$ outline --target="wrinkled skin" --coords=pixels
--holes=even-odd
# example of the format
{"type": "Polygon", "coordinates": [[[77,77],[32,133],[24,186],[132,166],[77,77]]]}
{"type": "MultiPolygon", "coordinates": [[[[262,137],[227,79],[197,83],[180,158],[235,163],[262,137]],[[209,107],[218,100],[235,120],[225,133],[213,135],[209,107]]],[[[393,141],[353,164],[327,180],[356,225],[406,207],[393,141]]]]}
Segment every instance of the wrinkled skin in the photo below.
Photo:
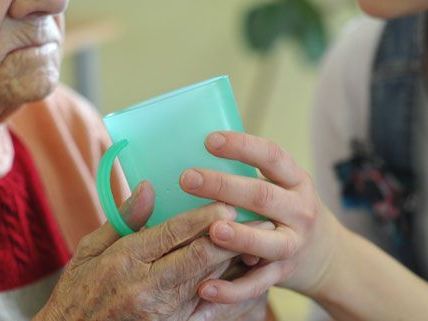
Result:
{"type": "Polygon", "coordinates": [[[23,104],[29,102],[42,99],[52,92],[58,82],[61,58],[61,47],[63,40],[63,13],[69,1],[63,0],[1,0],[0,5],[0,120],[4,120],[9,115],[23,104]]]}
{"type": "MultiPolygon", "coordinates": [[[[229,260],[234,254],[219,249],[201,235],[216,218],[226,218],[228,211],[223,205],[213,205],[182,217],[149,231],[141,231],[132,236],[120,240],[109,225],[104,226],[83,240],[71,262],[67,267],[49,302],[35,318],[35,320],[186,320],[192,315],[194,320],[240,320],[250,313],[253,321],[262,321],[254,316],[263,314],[266,303],[265,297],[238,305],[228,306],[228,318],[224,313],[224,309],[218,305],[203,303],[196,293],[197,284],[202,280],[212,277],[219,277],[230,264],[229,260]]],[[[64,30],[64,14],[69,0],[0,0],[0,123],[26,103],[43,99],[53,91],[59,80],[59,76],[64,30]]],[[[131,226],[138,229],[150,213],[153,195],[147,190],[140,195],[143,202],[134,205],[135,195],[123,207],[131,226]]]]}
{"type": "MultiPolygon", "coordinates": [[[[108,223],[82,240],[74,257],[66,269],[56,287],[48,303],[35,320],[55,320],[80,321],[103,320],[110,321],[157,320],[182,321],[190,319],[202,321],[217,320],[239,320],[251,314],[254,321],[263,321],[266,302],[265,297],[228,307],[228,317],[225,316],[225,307],[219,305],[203,302],[197,294],[197,288],[202,281],[212,278],[218,278],[226,271],[236,253],[223,250],[217,247],[204,235],[212,223],[218,220],[233,220],[236,216],[236,210],[221,203],[216,203],[179,216],[161,225],[151,229],[142,229],[137,233],[120,239],[108,223]]],[[[121,210],[128,220],[138,212],[140,224],[150,215],[152,208],[149,204],[153,204],[153,192],[149,184],[143,183],[121,210]]],[[[138,223],[133,219],[133,226],[138,223]]]]}
{"type": "Polygon", "coordinates": [[[180,321],[188,319],[200,301],[196,291],[199,282],[210,277],[219,277],[227,268],[234,253],[220,250],[201,234],[206,231],[210,223],[220,218],[234,218],[232,213],[225,205],[215,204],[175,218],[167,223],[151,229],[144,230],[119,240],[108,224],[84,238],[80,243],[76,254],[64,272],[46,308],[43,317],[47,320],[160,320],[180,321]]]}

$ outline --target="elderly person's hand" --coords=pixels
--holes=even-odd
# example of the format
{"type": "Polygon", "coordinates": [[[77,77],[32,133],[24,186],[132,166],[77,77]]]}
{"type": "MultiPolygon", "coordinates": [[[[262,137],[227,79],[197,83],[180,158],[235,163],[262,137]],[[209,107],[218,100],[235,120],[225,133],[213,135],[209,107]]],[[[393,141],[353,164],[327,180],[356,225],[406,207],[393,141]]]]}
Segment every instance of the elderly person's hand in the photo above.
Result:
{"type": "MultiPolygon", "coordinates": [[[[56,287],[48,303],[35,320],[53,321],[64,320],[111,320],[187,320],[201,301],[196,291],[199,283],[208,278],[219,278],[228,267],[231,259],[235,253],[219,249],[206,237],[201,236],[214,221],[221,220],[233,220],[236,215],[234,209],[219,202],[179,216],[159,226],[149,229],[143,229],[132,235],[120,239],[108,223],[82,240],[75,256],[67,267],[56,287]]],[[[121,210],[125,216],[134,218],[132,224],[136,226],[135,216],[141,224],[151,211],[153,192],[149,184],[144,183],[121,210]]]]}
{"type": "MultiPolygon", "coordinates": [[[[210,277],[219,277],[227,267],[232,253],[218,248],[201,235],[207,231],[209,224],[218,219],[230,219],[235,216],[224,205],[214,204],[179,217],[153,229],[140,231],[134,235],[120,239],[108,224],[87,237],[81,243],[77,252],[65,271],[48,303],[34,319],[39,320],[186,320],[197,309],[194,316],[208,308],[216,320],[235,319],[236,314],[242,315],[252,303],[248,302],[231,308],[230,318],[225,318],[217,306],[199,305],[200,300],[196,294],[196,287],[200,281],[210,277]]],[[[64,28],[63,14],[68,4],[68,0],[0,0],[0,131],[6,132],[2,122],[25,103],[42,100],[56,88],[59,77],[64,28]]],[[[128,223],[138,230],[144,223],[151,210],[152,201],[144,198],[145,192],[138,193],[122,209],[125,214],[130,212],[128,223]]],[[[13,159],[13,152],[1,156],[0,173],[8,171],[13,159]]]]}
{"type": "Polygon", "coordinates": [[[309,295],[315,293],[323,281],[338,242],[341,227],[332,214],[325,210],[320,201],[308,174],[299,167],[286,152],[277,145],[267,140],[245,134],[228,132],[210,134],[206,142],[207,149],[215,156],[240,161],[259,168],[267,180],[244,177],[202,169],[187,170],[181,177],[181,186],[187,192],[197,196],[219,201],[256,212],[270,219],[275,227],[272,231],[224,220],[214,223],[210,228],[210,238],[217,245],[229,250],[249,255],[243,259],[254,268],[245,275],[232,281],[222,280],[209,280],[202,285],[199,292],[203,299],[219,303],[235,303],[259,296],[274,284],[281,284],[309,295]],[[265,260],[259,262],[257,256],[265,260]]]}

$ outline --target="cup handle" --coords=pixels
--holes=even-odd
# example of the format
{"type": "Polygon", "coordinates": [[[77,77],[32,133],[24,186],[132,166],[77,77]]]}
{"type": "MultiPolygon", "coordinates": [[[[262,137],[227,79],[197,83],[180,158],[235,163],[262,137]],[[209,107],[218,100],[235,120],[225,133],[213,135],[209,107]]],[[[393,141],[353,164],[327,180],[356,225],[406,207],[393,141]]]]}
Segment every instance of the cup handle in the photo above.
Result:
{"type": "Polygon", "coordinates": [[[120,236],[125,236],[134,233],[134,232],[125,222],[117,207],[111,190],[111,186],[110,182],[112,169],[115,159],[118,155],[128,144],[128,140],[121,140],[110,147],[103,156],[101,160],[98,168],[96,181],[97,189],[101,205],[108,220],[120,236]]]}

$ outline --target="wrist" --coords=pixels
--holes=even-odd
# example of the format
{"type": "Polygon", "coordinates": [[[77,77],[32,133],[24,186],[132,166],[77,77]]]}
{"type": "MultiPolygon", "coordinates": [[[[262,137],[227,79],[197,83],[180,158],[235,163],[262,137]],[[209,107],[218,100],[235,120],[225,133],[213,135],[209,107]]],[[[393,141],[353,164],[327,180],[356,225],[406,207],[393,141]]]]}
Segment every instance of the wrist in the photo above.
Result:
{"type": "Polygon", "coordinates": [[[336,240],[329,260],[321,279],[316,288],[311,294],[310,296],[321,304],[326,305],[334,304],[338,301],[340,301],[343,295],[343,290],[350,287],[350,283],[354,278],[352,275],[352,267],[348,265],[354,264],[348,254],[352,253],[352,249],[355,236],[352,232],[340,224],[336,232],[336,240]]]}

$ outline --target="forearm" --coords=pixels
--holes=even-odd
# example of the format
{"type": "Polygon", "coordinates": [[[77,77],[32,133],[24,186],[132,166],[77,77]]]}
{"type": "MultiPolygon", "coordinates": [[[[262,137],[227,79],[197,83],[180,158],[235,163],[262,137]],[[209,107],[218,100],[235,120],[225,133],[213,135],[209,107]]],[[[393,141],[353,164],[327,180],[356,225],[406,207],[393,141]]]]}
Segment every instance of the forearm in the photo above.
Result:
{"type": "Polygon", "coordinates": [[[344,243],[339,246],[333,263],[318,294],[315,299],[328,310],[335,319],[341,321],[388,321],[402,320],[423,321],[428,319],[428,285],[397,262],[372,244],[360,237],[344,229],[343,234],[344,243]]]}

